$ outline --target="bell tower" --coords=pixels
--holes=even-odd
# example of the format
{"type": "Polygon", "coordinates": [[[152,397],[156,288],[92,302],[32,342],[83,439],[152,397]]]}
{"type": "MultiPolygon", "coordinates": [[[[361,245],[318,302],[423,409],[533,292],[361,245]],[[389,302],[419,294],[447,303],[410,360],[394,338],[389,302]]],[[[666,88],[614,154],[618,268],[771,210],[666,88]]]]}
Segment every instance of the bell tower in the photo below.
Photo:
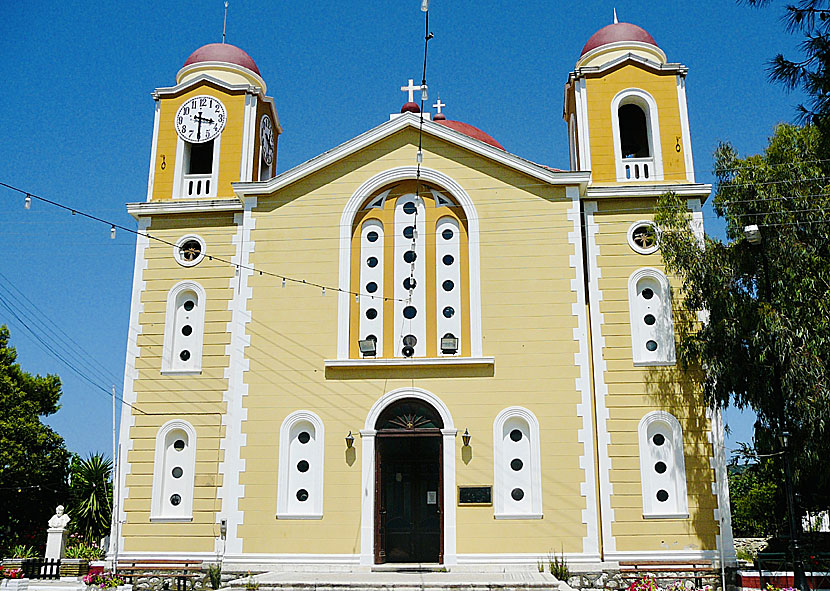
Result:
{"type": "Polygon", "coordinates": [[[668,63],[666,56],[648,32],[634,24],[616,22],[599,30],[587,41],[565,87],[564,118],[568,126],[571,164],[571,170],[592,171],[592,185],[605,185],[621,183],[650,184],[695,183],[685,88],[686,67],[678,63],[668,63]]]}
{"type": "Polygon", "coordinates": [[[216,43],[203,46],[192,53],[177,74],[175,87],[157,88],[152,95],[156,104],[147,201],[217,199],[233,197],[232,182],[266,180],[274,176],[276,165],[276,147],[278,135],[282,132],[273,99],[266,95],[266,85],[254,61],[245,51],[227,43],[216,43]]]}

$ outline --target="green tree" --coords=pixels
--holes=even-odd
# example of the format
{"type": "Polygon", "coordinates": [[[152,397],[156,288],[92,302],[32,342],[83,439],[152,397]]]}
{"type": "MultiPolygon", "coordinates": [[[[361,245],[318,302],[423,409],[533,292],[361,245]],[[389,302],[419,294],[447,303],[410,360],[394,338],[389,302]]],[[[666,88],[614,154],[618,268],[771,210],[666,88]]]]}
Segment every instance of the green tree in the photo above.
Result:
{"type": "Polygon", "coordinates": [[[70,470],[70,484],[68,512],[72,520],[70,524],[73,531],[79,533],[86,544],[93,544],[109,533],[111,519],[112,497],[112,461],[101,454],[92,454],[86,459],[73,455],[70,470]]]}
{"type": "Polygon", "coordinates": [[[721,145],[716,152],[717,189],[713,199],[714,210],[726,223],[727,242],[706,237],[702,245],[690,229],[690,219],[683,199],[671,193],[660,198],[656,220],[662,230],[661,250],[667,269],[678,278],[682,296],[679,300],[678,356],[683,366],[703,368],[699,375],[703,394],[711,407],[749,407],[757,414],[756,445],[759,454],[774,454],[781,450],[776,435],[788,430],[794,457],[796,490],[801,492],[802,501],[808,508],[826,508],[830,503],[830,472],[825,461],[830,455],[830,387],[828,369],[830,354],[830,164],[823,156],[821,134],[815,126],[779,125],[763,154],[741,159],[730,145],[721,145]],[[763,240],[757,246],[745,239],[745,226],[758,225],[763,240]],[[699,324],[696,312],[704,309],[709,320],[699,324]]]}
{"type": "Polygon", "coordinates": [[[0,326],[0,497],[0,553],[6,554],[11,546],[25,544],[41,547],[45,545],[47,523],[57,505],[65,502],[67,489],[66,480],[69,455],[62,439],[57,433],[41,422],[41,418],[55,413],[59,407],[58,403],[61,393],[61,381],[56,375],[34,376],[24,371],[16,361],[17,355],[15,349],[9,346],[10,335],[6,326],[0,326]]]}
{"type": "Polygon", "coordinates": [[[728,469],[728,477],[733,534],[737,537],[758,537],[779,536],[784,529],[783,525],[786,521],[786,503],[783,490],[780,484],[782,478],[780,464],[773,458],[758,458],[754,452],[755,446],[742,443],[738,454],[734,455],[728,469]]]}

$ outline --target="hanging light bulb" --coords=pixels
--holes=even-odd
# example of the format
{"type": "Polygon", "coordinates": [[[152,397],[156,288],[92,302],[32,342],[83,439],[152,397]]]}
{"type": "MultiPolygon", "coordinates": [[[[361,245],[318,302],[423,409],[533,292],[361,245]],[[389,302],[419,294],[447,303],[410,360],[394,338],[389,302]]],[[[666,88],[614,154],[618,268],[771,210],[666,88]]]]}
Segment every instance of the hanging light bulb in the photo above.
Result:
{"type": "Polygon", "coordinates": [[[326,293],[326,288],[324,287],[322,287],[322,296],[324,297],[326,293]]]}
{"type": "Polygon", "coordinates": [[[285,277],[282,277],[282,286],[284,289],[286,285],[286,281],[285,277]]]}
{"type": "Polygon", "coordinates": [[[110,238],[114,240],[116,236],[116,228],[113,224],[111,227],[110,238]]]}
{"type": "Polygon", "coordinates": [[[26,196],[24,200],[24,206],[26,210],[30,209],[31,205],[31,196],[27,193],[26,196]]]}
{"type": "Polygon", "coordinates": [[[421,5],[421,11],[424,12],[428,12],[429,8],[429,0],[422,0],[421,5]]]}
{"type": "Polygon", "coordinates": [[[421,150],[418,150],[416,157],[417,163],[420,164],[423,162],[423,154],[421,150]]]}
{"type": "Polygon", "coordinates": [[[359,303],[359,294],[357,293],[355,293],[355,302],[358,303],[359,303]]]}
{"type": "Polygon", "coordinates": [[[422,101],[428,101],[428,87],[426,84],[422,84],[420,89],[422,97],[422,101]]]}

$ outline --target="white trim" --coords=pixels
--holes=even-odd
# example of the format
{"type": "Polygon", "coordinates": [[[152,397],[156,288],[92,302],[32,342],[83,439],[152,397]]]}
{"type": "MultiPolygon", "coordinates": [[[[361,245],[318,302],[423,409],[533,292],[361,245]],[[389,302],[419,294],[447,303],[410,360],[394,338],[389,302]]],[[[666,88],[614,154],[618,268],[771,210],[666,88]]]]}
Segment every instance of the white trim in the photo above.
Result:
{"type": "Polygon", "coordinates": [[[541,468],[539,423],[533,412],[526,408],[519,406],[513,406],[502,410],[496,417],[493,424],[494,466],[494,486],[493,495],[494,519],[539,519],[543,518],[542,505],[541,468]],[[504,427],[506,422],[516,417],[527,425],[530,448],[528,461],[530,465],[526,467],[530,474],[530,484],[528,493],[530,497],[530,512],[526,513],[509,512],[505,510],[505,500],[504,496],[508,487],[505,477],[509,459],[504,453],[504,427]]]}
{"type": "Polygon", "coordinates": [[[711,429],[711,443],[713,447],[713,454],[710,460],[710,466],[713,470],[715,477],[712,487],[712,491],[717,497],[717,507],[713,512],[713,516],[719,527],[719,532],[716,536],[717,549],[726,566],[734,566],[738,563],[734,544],[731,520],[731,510],[727,469],[726,450],[724,440],[722,409],[718,408],[713,411],[707,408],[707,415],[710,421],[711,429]]]}
{"type": "Polygon", "coordinates": [[[690,183],[695,183],[695,175],[689,123],[684,74],[677,74],[677,90],[682,140],[682,147],[684,151],[684,161],[686,169],[686,180],[690,183]]]}
{"type": "Polygon", "coordinates": [[[178,239],[173,249],[173,254],[174,258],[178,264],[184,267],[192,267],[200,263],[206,257],[206,242],[202,237],[196,234],[188,234],[178,239]],[[192,261],[187,261],[182,258],[181,251],[182,245],[189,240],[194,240],[200,243],[200,252],[196,259],[192,261]]]}
{"type": "MultiPolygon", "coordinates": [[[[629,59],[629,57],[638,57],[645,62],[657,67],[663,66],[667,60],[667,56],[663,50],[654,44],[630,40],[623,40],[601,45],[593,49],[581,56],[577,63],[577,68],[579,68],[579,64],[588,62],[596,56],[603,53],[608,53],[623,49],[643,50],[659,56],[662,60],[662,64],[654,62],[643,56],[631,53],[621,57],[624,59],[629,59]]],[[[618,61],[622,58],[616,58],[614,62],[618,61]]]]}
{"type": "MultiPolygon", "coordinates": [[[[233,183],[235,193],[242,198],[253,196],[270,194],[311,174],[406,128],[420,129],[420,117],[411,113],[406,113],[400,117],[383,123],[372,129],[263,183],[233,183]]],[[[578,184],[583,187],[590,181],[590,173],[583,172],[555,171],[516,156],[440,124],[424,120],[422,129],[424,133],[458,146],[549,184],[558,185],[578,184]]]]}
{"type": "Polygon", "coordinates": [[[196,281],[185,280],[179,282],[172,287],[167,294],[163,348],[161,364],[161,373],[173,375],[183,373],[187,374],[200,373],[202,368],[202,357],[204,342],[204,332],[206,301],[205,290],[196,281]],[[176,367],[174,345],[176,341],[177,319],[176,315],[178,311],[176,301],[182,291],[191,291],[196,293],[197,297],[196,309],[192,323],[193,328],[192,341],[193,345],[190,359],[185,362],[187,367],[176,367]]]}
{"type": "Polygon", "coordinates": [[[243,128],[241,144],[240,171],[239,180],[245,182],[249,182],[253,180],[253,160],[256,129],[256,96],[252,94],[246,94],[243,115],[243,128]]]}
{"type": "Polygon", "coordinates": [[[589,126],[589,120],[587,104],[587,90],[586,81],[583,77],[574,81],[576,106],[578,126],[577,133],[579,144],[579,170],[591,171],[591,156],[589,126]]]}
{"type": "Polygon", "coordinates": [[[639,254],[647,255],[656,252],[659,247],[659,235],[657,226],[652,220],[639,220],[632,223],[629,227],[626,233],[627,241],[630,248],[639,254]],[[642,225],[647,225],[651,226],[655,233],[655,242],[652,247],[644,248],[634,242],[633,237],[633,230],[642,225]]]}
{"type": "Polygon", "coordinates": [[[613,485],[610,480],[611,462],[609,451],[611,443],[607,425],[610,415],[604,399],[608,394],[608,387],[604,379],[607,366],[604,356],[605,350],[605,339],[603,335],[604,316],[599,308],[604,295],[598,284],[602,273],[598,263],[600,252],[596,237],[599,232],[599,224],[593,219],[598,210],[597,201],[586,201],[584,206],[586,219],[585,223],[587,235],[586,245],[588,257],[588,284],[591,325],[591,334],[595,399],[597,454],[599,461],[599,480],[597,489],[600,499],[603,549],[606,554],[616,552],[616,541],[611,528],[614,518],[614,511],[611,506],[611,498],[613,494],[613,485]]]}
{"type": "Polygon", "coordinates": [[[571,291],[575,293],[576,300],[572,305],[572,313],[576,320],[576,326],[573,330],[573,338],[579,345],[574,357],[574,364],[580,372],[575,379],[576,390],[580,393],[580,401],[576,407],[577,416],[583,421],[578,433],[578,441],[583,445],[583,452],[579,458],[579,468],[584,470],[584,480],[580,484],[580,494],[585,500],[585,508],[581,511],[582,521],[586,528],[586,532],[583,538],[583,552],[598,555],[599,551],[596,469],[594,450],[594,417],[591,386],[588,333],[589,331],[586,307],[585,276],[583,245],[582,218],[580,196],[577,187],[566,187],[566,197],[571,198],[571,206],[567,212],[568,218],[573,223],[573,229],[568,235],[568,241],[574,247],[569,259],[570,266],[574,273],[571,283],[571,291]]]}
{"type": "Polygon", "coordinates": [[[192,521],[193,515],[193,497],[195,478],[197,436],[194,427],[188,422],[181,419],[172,419],[163,424],[158,430],[155,438],[155,442],[150,521],[192,521]],[[180,430],[185,432],[187,436],[186,448],[180,452],[184,454],[181,463],[184,468],[186,479],[182,481],[182,495],[181,508],[177,507],[169,513],[165,511],[167,504],[161,494],[166,494],[164,483],[169,477],[167,473],[170,467],[167,463],[167,450],[166,439],[169,433],[175,430],[180,430]]]}
{"type": "Polygon", "coordinates": [[[682,560],[686,561],[699,560],[717,560],[718,555],[716,550],[659,550],[655,551],[615,551],[605,553],[605,561],[612,561],[653,560],[671,560],[678,561],[682,560]]]}
{"type": "Polygon", "coordinates": [[[254,94],[264,95],[267,89],[266,84],[260,75],[245,67],[222,61],[200,61],[185,66],[177,72],[176,77],[177,81],[193,70],[227,70],[247,78],[249,77],[257,81],[258,85],[246,84],[231,84],[204,72],[173,87],[164,87],[155,89],[154,96],[177,94],[188,88],[196,85],[201,82],[210,82],[230,91],[243,91],[254,94]]]}
{"type": "MultiPolygon", "coordinates": [[[[151,147],[148,182],[147,197],[147,202],[151,201],[154,187],[155,169],[155,160],[157,156],[157,150],[158,136],[160,121],[160,101],[157,99],[154,100],[154,116],[153,133],[151,147]]],[[[165,168],[167,165],[165,162],[165,168]]]]}
{"type": "Polygon", "coordinates": [[[439,366],[444,367],[467,366],[494,366],[494,357],[463,357],[446,356],[435,358],[416,358],[360,359],[329,359],[324,361],[324,368],[358,368],[381,367],[416,367],[439,366]]]}
{"type": "Polygon", "coordinates": [[[220,449],[224,451],[224,457],[217,471],[223,475],[223,483],[216,496],[223,502],[217,521],[227,519],[227,530],[224,548],[225,553],[242,553],[242,541],[237,528],[243,523],[244,515],[239,506],[239,500],[245,497],[245,485],[241,483],[240,474],[245,471],[246,464],[241,455],[241,448],[246,445],[246,436],[241,427],[247,419],[247,409],[244,404],[244,398],[248,393],[248,386],[245,382],[245,374],[249,369],[249,361],[246,356],[246,350],[250,343],[250,336],[246,333],[247,325],[252,319],[246,305],[252,296],[252,288],[247,284],[252,272],[248,265],[255,246],[252,236],[256,221],[251,210],[256,207],[256,198],[245,203],[245,211],[234,215],[237,231],[231,242],[237,247],[232,262],[240,266],[229,282],[229,288],[233,290],[233,297],[228,303],[228,308],[233,313],[226,329],[230,334],[230,342],[226,347],[225,353],[230,360],[224,376],[227,380],[227,389],[223,393],[223,400],[227,409],[221,420],[226,432],[220,443],[220,449]]]}
{"type": "Polygon", "coordinates": [[[576,120],[573,112],[571,112],[568,121],[569,147],[570,170],[574,171],[578,169],[577,142],[577,137],[576,120]]]}
{"type": "MultiPolygon", "coordinates": [[[[349,359],[349,323],[351,299],[351,260],[352,224],[355,216],[363,203],[373,192],[390,183],[417,178],[418,171],[416,166],[403,166],[384,171],[365,181],[350,197],[343,211],[340,222],[340,244],[338,314],[338,326],[337,357],[341,360],[349,359]]],[[[421,180],[439,185],[453,197],[462,208],[467,219],[468,235],[470,321],[471,358],[482,357],[482,346],[480,266],[479,221],[477,212],[469,195],[455,180],[441,172],[421,166],[420,171],[421,180]]]]}
{"type": "Polygon", "coordinates": [[[143,203],[127,203],[127,213],[136,218],[145,216],[184,213],[189,214],[207,212],[240,212],[244,210],[244,204],[236,198],[228,199],[196,199],[184,201],[171,201],[143,203]]]}
{"type": "Polygon", "coordinates": [[[687,208],[691,213],[690,227],[701,248],[703,249],[705,233],[701,201],[700,199],[687,199],[687,208]]]}
{"type": "Polygon", "coordinates": [[[676,364],[676,357],[674,327],[672,311],[672,296],[669,282],[664,273],[654,267],[643,267],[633,272],[630,276],[628,282],[628,301],[633,365],[638,367],[647,366],[668,366],[676,364]],[[645,328],[641,316],[642,311],[637,286],[640,281],[646,278],[652,278],[660,285],[660,307],[651,312],[656,318],[656,323],[650,328],[645,328]],[[645,339],[651,334],[660,346],[658,351],[652,352],[645,349],[645,339]]]}
{"type": "Polygon", "coordinates": [[[364,566],[374,565],[375,501],[375,425],[380,415],[387,406],[405,398],[415,398],[430,404],[441,416],[444,426],[441,430],[443,456],[442,460],[443,496],[443,507],[444,565],[448,566],[456,564],[456,472],[455,468],[456,454],[455,440],[457,433],[448,408],[437,396],[421,388],[403,387],[386,393],[375,402],[367,415],[364,427],[360,432],[362,438],[361,489],[360,564],[364,566]]]}
{"type": "Polygon", "coordinates": [[[643,513],[643,518],[680,519],[685,519],[689,518],[688,505],[688,498],[682,428],[676,417],[665,411],[658,410],[650,412],[643,416],[638,425],[638,437],[643,513]],[[669,491],[675,511],[660,511],[654,500],[654,495],[657,487],[650,476],[653,470],[653,458],[649,442],[648,428],[655,423],[664,423],[671,432],[671,441],[673,456],[672,460],[673,464],[667,468],[667,475],[674,490],[669,491]]]}
{"type": "MultiPolygon", "coordinates": [[[[685,65],[676,62],[670,63],[659,63],[636,53],[629,52],[598,66],[586,66],[576,67],[574,71],[569,74],[568,81],[582,77],[599,77],[608,71],[616,68],[627,62],[635,62],[642,67],[657,72],[669,72],[682,74],[684,75],[688,73],[688,69],[685,65]]],[[[622,42],[626,46],[630,46],[633,42],[622,42]]],[[[612,47],[612,43],[603,47],[612,47]]],[[[618,49],[623,47],[618,45],[618,49]]]]}
{"type": "Polygon", "coordinates": [[[627,88],[617,93],[611,101],[611,112],[612,134],[616,168],[617,182],[664,181],[662,150],[657,103],[651,94],[641,89],[635,88],[627,88]],[[626,160],[633,161],[639,159],[624,159],[622,154],[620,133],[619,114],[619,108],[627,104],[635,104],[642,109],[644,107],[649,145],[654,169],[647,178],[636,179],[632,175],[629,179],[625,175],[625,166],[626,160]]]}
{"type": "Polygon", "coordinates": [[[680,196],[695,197],[705,200],[710,194],[712,189],[712,184],[701,184],[696,184],[617,185],[600,187],[596,186],[587,188],[587,197],[592,199],[630,197],[658,197],[667,192],[672,192],[680,196]]]}
{"type": "Polygon", "coordinates": [[[126,477],[130,472],[129,453],[132,449],[133,441],[130,436],[131,428],[135,426],[135,415],[132,411],[136,400],[135,382],[139,376],[135,361],[140,357],[140,348],[137,341],[142,329],[139,319],[144,309],[141,297],[146,285],[142,275],[147,267],[146,251],[150,241],[145,233],[151,224],[151,217],[141,217],[138,221],[129,324],[126,353],[119,434],[119,447],[117,465],[118,484],[115,492],[118,496],[117,509],[113,517],[108,555],[108,559],[112,559],[124,546],[123,531],[117,526],[125,521],[124,501],[128,498],[129,490],[126,486],[126,477]]]}
{"type": "Polygon", "coordinates": [[[324,465],[325,435],[323,420],[315,413],[307,410],[299,410],[291,413],[283,420],[280,429],[278,443],[278,471],[277,504],[276,515],[278,519],[323,519],[324,465]],[[314,429],[313,448],[308,455],[310,460],[309,475],[312,481],[308,486],[314,490],[309,491],[312,502],[311,511],[300,513],[289,511],[290,501],[289,497],[291,479],[290,475],[292,464],[290,454],[290,442],[291,430],[296,424],[303,422],[310,423],[314,429]]]}

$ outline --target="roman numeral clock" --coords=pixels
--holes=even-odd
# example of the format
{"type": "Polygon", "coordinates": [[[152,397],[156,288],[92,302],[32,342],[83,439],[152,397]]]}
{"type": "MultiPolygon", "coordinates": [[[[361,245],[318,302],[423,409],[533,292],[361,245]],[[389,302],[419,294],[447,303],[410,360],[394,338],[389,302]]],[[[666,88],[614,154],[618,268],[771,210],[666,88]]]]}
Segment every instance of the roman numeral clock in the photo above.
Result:
{"type": "Polygon", "coordinates": [[[227,118],[226,109],[222,102],[212,96],[200,95],[188,100],[180,106],[176,114],[176,129],[179,136],[183,140],[190,143],[204,143],[214,139],[221,134],[225,126],[227,118]]]}

